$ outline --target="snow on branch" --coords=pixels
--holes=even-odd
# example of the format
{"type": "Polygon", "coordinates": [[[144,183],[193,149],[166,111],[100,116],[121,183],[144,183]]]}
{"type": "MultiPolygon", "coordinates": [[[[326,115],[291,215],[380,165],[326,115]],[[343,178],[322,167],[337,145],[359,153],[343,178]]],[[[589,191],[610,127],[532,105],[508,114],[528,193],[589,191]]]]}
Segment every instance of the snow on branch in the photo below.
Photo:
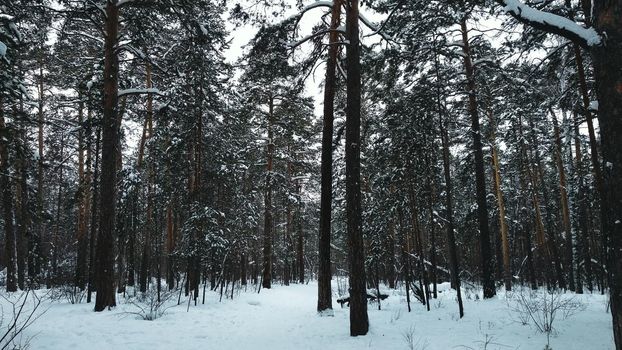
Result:
{"type": "Polygon", "coordinates": [[[80,31],[75,32],[65,31],[64,34],[69,35],[77,36],[81,36],[98,42],[102,44],[104,43],[104,39],[103,41],[102,39],[89,34],[84,32],[80,31]]]}
{"type": "Polygon", "coordinates": [[[333,4],[333,1],[316,1],[306,6],[301,10],[300,14],[303,14],[308,11],[315,8],[322,7],[327,7],[332,8],[333,4]]]}
{"type": "MultiPolygon", "coordinates": [[[[300,12],[290,18],[290,19],[295,18],[297,19],[296,27],[306,12],[316,8],[325,7],[332,8],[334,5],[333,1],[316,1],[302,8],[300,12]]],[[[392,42],[394,40],[383,31],[382,32],[382,27],[378,27],[366,18],[363,14],[359,13],[359,18],[363,24],[367,27],[372,30],[372,33],[366,36],[379,35],[388,42],[392,42]]],[[[288,44],[289,47],[294,48],[307,41],[318,36],[330,32],[330,30],[313,33],[298,41],[294,42],[288,44]]],[[[336,30],[345,34],[345,27],[340,27],[336,30]]]]}
{"type": "Polygon", "coordinates": [[[383,39],[389,42],[393,41],[392,38],[385,33],[378,27],[366,18],[363,14],[359,13],[359,18],[363,24],[373,31],[372,35],[376,34],[380,35],[383,39]]]}
{"type": "Polygon", "coordinates": [[[118,97],[129,95],[146,94],[150,94],[163,95],[158,88],[144,88],[146,89],[131,88],[131,89],[118,90],[118,97]]]}
{"type": "Polygon", "coordinates": [[[116,4],[117,7],[120,7],[128,3],[130,3],[136,0],[118,0],[118,2],[116,4]]]}
{"type": "Polygon", "coordinates": [[[316,8],[324,7],[331,8],[332,10],[333,5],[333,1],[316,1],[304,7],[297,13],[291,16],[287,19],[286,18],[285,22],[293,19],[296,19],[297,24],[307,12],[316,8]]]}
{"type": "Polygon", "coordinates": [[[520,22],[546,32],[560,35],[585,47],[589,47],[601,45],[602,41],[601,37],[594,28],[586,28],[573,21],[568,18],[533,8],[525,4],[518,0],[495,0],[504,7],[504,11],[512,16],[520,22]]]}

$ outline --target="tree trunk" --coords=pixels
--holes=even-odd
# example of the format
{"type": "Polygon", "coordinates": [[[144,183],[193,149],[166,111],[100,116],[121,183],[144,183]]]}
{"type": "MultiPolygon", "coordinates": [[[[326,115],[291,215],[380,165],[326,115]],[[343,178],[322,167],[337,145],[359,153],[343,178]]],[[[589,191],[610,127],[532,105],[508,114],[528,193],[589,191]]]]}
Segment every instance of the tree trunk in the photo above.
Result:
{"type": "Polygon", "coordinates": [[[0,186],[2,198],[2,202],[5,240],[6,262],[7,269],[6,276],[6,292],[12,292],[17,291],[16,266],[16,255],[15,234],[13,208],[13,198],[12,185],[10,181],[9,150],[9,131],[5,124],[4,115],[4,111],[2,101],[0,96],[0,186]]]}
{"type": "MultiPolygon", "coordinates": [[[[25,128],[21,127],[17,135],[19,142],[17,147],[16,172],[16,206],[15,212],[16,222],[16,240],[17,280],[18,286],[21,290],[25,290],[26,286],[26,264],[30,223],[30,216],[28,194],[29,194],[28,183],[28,170],[27,166],[26,153],[28,149],[28,140],[25,128]]],[[[16,113],[24,113],[23,103],[23,99],[20,98],[19,109],[16,113]]]]}
{"type": "Polygon", "coordinates": [[[59,174],[56,214],[55,225],[53,236],[52,253],[52,273],[48,279],[48,288],[59,283],[58,279],[59,275],[58,268],[58,263],[60,246],[59,237],[60,239],[61,221],[61,212],[63,199],[64,175],[63,166],[65,142],[64,133],[61,131],[60,140],[60,154],[61,164],[58,166],[59,174]]]}
{"type": "Polygon", "coordinates": [[[167,238],[166,245],[166,275],[167,285],[169,290],[173,290],[175,285],[172,257],[175,247],[174,224],[174,219],[172,203],[172,198],[167,205],[166,216],[166,234],[167,238]]]}
{"type": "Polygon", "coordinates": [[[403,279],[405,287],[406,295],[406,300],[408,312],[411,312],[410,297],[411,270],[410,261],[410,255],[411,251],[409,238],[406,236],[406,232],[404,228],[403,219],[403,211],[401,205],[398,208],[398,217],[399,237],[399,241],[401,253],[401,261],[403,269],[403,279]]]}
{"type": "Polygon", "coordinates": [[[272,187],[273,156],[274,152],[274,138],[272,126],[274,122],[274,100],[272,96],[269,97],[268,134],[267,157],[266,180],[264,202],[264,230],[263,253],[263,261],[262,284],[263,288],[270,289],[271,287],[272,271],[272,251],[273,229],[272,187]]]}
{"type": "MultiPolygon", "coordinates": [[[[88,176],[85,170],[84,140],[85,138],[83,127],[84,124],[82,94],[79,92],[78,122],[80,126],[78,133],[78,179],[79,183],[78,192],[78,217],[76,238],[77,244],[77,255],[75,275],[75,285],[81,290],[86,289],[87,277],[87,267],[88,241],[87,237],[88,223],[88,199],[89,195],[88,180],[88,176]]],[[[90,134],[85,136],[90,137],[90,134]]]]}
{"type": "Polygon", "coordinates": [[[599,32],[606,32],[606,45],[596,48],[593,54],[595,69],[597,94],[599,102],[598,117],[601,135],[602,157],[604,166],[603,173],[603,190],[601,194],[602,228],[603,235],[607,239],[608,263],[610,294],[614,338],[617,350],[622,350],[622,216],[622,156],[622,91],[622,28],[622,1],[594,1],[593,16],[595,25],[599,32]]]}
{"type": "Polygon", "coordinates": [[[491,127],[491,132],[490,137],[492,158],[493,174],[493,183],[499,211],[499,221],[501,237],[501,242],[503,265],[503,277],[506,291],[511,291],[512,278],[510,256],[510,252],[508,232],[508,228],[505,216],[505,206],[503,194],[501,187],[500,167],[497,150],[496,141],[496,125],[491,106],[487,106],[489,119],[491,127]]]}
{"type": "Polygon", "coordinates": [[[575,291],[574,258],[574,246],[570,218],[570,212],[568,202],[568,195],[566,187],[566,175],[563,163],[562,155],[563,155],[561,136],[556,115],[551,111],[554,129],[555,153],[555,158],[559,176],[560,202],[560,206],[562,219],[562,223],[564,230],[566,254],[567,273],[569,286],[569,290],[575,291]]]}
{"type": "Polygon", "coordinates": [[[298,277],[299,283],[303,284],[305,281],[305,276],[304,253],[304,242],[303,219],[303,207],[301,197],[301,190],[302,186],[301,183],[298,183],[298,196],[300,201],[299,204],[297,218],[297,229],[298,233],[297,240],[297,255],[298,277]]]}
{"type": "Polygon", "coordinates": [[[115,292],[114,255],[114,236],[116,205],[116,177],[117,149],[119,134],[117,121],[118,95],[118,59],[117,52],[119,21],[118,7],[115,2],[108,2],[105,10],[106,14],[105,22],[104,65],[103,79],[104,87],[102,129],[103,133],[102,156],[100,219],[96,253],[97,258],[95,282],[97,292],[96,297],[95,311],[102,311],[108,307],[116,307],[115,292]]]}
{"type": "MultiPolygon", "coordinates": [[[[283,203],[286,209],[285,216],[286,222],[284,236],[284,241],[285,251],[283,271],[283,279],[284,285],[289,286],[293,273],[291,268],[292,266],[292,253],[294,249],[292,240],[293,212],[291,201],[287,197],[283,203]]],[[[288,189],[292,189],[292,174],[293,170],[292,161],[292,154],[290,144],[287,147],[287,155],[288,159],[287,166],[287,170],[286,185],[288,189]]]]}
{"type": "Polygon", "coordinates": [[[393,218],[389,218],[389,220],[387,231],[387,238],[386,242],[387,246],[385,251],[387,264],[385,271],[386,282],[388,283],[389,288],[393,289],[396,287],[395,284],[396,277],[395,274],[395,223],[393,218]]]}
{"type": "Polygon", "coordinates": [[[89,238],[89,255],[88,278],[87,299],[87,303],[91,303],[91,294],[95,287],[95,267],[96,263],[95,258],[96,234],[97,230],[97,222],[99,210],[99,206],[98,197],[99,193],[98,189],[99,177],[99,155],[100,147],[101,129],[97,127],[94,154],[95,159],[94,163],[93,184],[92,192],[93,194],[91,210],[91,218],[89,238]]]}
{"type": "Polygon", "coordinates": [[[588,129],[590,149],[590,158],[597,188],[600,194],[603,185],[602,172],[599,159],[598,144],[592,119],[593,117],[589,107],[590,104],[584,68],[583,60],[579,46],[575,44],[573,44],[576,66],[577,64],[577,71],[580,94],[581,94],[581,101],[585,110],[588,129]]]}
{"type": "MultiPolygon", "coordinates": [[[[148,290],[148,283],[150,275],[152,240],[151,234],[154,230],[153,217],[153,202],[154,192],[153,188],[154,174],[154,166],[151,160],[148,165],[147,176],[147,199],[146,216],[144,228],[144,237],[142,254],[141,259],[139,287],[141,292],[144,293],[148,290]]],[[[139,151],[138,168],[142,164],[145,145],[153,135],[153,120],[152,95],[148,93],[147,100],[145,126],[141,140],[141,148],[139,151]]],[[[149,63],[146,66],[146,87],[151,89],[151,67],[149,63]]]]}
{"type": "Polygon", "coordinates": [[[135,266],[136,246],[136,240],[138,228],[137,227],[138,222],[137,201],[138,201],[137,197],[138,195],[135,189],[131,196],[132,202],[130,205],[130,224],[128,241],[127,266],[127,285],[134,287],[136,282],[135,277],[136,270],[135,266]]]}
{"type": "Polygon", "coordinates": [[[473,136],[473,145],[476,183],[477,209],[479,226],[482,272],[482,283],[484,291],[484,298],[492,298],[496,293],[493,276],[494,271],[490,239],[488,220],[488,212],[486,198],[486,192],[484,162],[477,102],[474,69],[472,63],[466,20],[464,16],[460,22],[463,42],[464,61],[467,83],[467,91],[469,99],[469,104],[468,108],[471,119],[471,132],[473,136]]]}
{"type": "Polygon", "coordinates": [[[441,102],[441,82],[439,69],[438,54],[435,57],[435,69],[437,81],[437,107],[439,118],[439,124],[442,147],[443,166],[443,170],[445,182],[447,233],[447,245],[449,253],[449,258],[451,278],[451,284],[456,291],[460,318],[464,317],[464,312],[461,291],[459,272],[459,263],[454,230],[453,208],[452,187],[450,160],[450,143],[448,127],[448,121],[443,116],[445,112],[445,107],[441,102]]]}
{"type": "Polygon", "coordinates": [[[430,277],[433,288],[432,292],[432,296],[435,300],[438,296],[437,283],[437,274],[436,251],[436,224],[434,207],[436,199],[436,191],[434,177],[433,168],[430,164],[430,157],[426,155],[426,165],[430,172],[426,178],[428,192],[429,196],[428,200],[429,222],[430,227],[429,231],[430,247],[430,262],[431,266],[430,273],[430,277]]]}
{"type": "MultiPolygon", "coordinates": [[[[409,198],[411,210],[411,219],[412,235],[414,239],[415,248],[417,252],[420,275],[420,286],[424,292],[424,300],[421,301],[426,307],[428,312],[430,310],[430,304],[429,300],[430,294],[429,289],[428,272],[426,266],[423,246],[424,246],[421,226],[419,222],[418,213],[418,208],[413,185],[412,184],[413,179],[410,179],[409,190],[409,198]]],[[[408,238],[406,242],[409,242],[408,238]]]]}
{"type": "MultiPolygon", "coordinates": [[[[328,309],[332,309],[331,274],[331,256],[330,252],[331,230],[332,200],[332,148],[334,109],[334,101],[336,90],[336,70],[339,45],[333,44],[329,46],[325,83],[323,113],[322,150],[321,161],[321,188],[320,211],[320,223],[318,259],[318,312],[328,309]]],[[[329,38],[329,44],[338,42],[340,36],[336,30],[340,25],[341,9],[341,0],[334,0],[331,15],[331,32],[329,38]]]]}
{"type": "MultiPolygon", "coordinates": [[[[542,229],[546,232],[547,243],[546,241],[547,248],[555,269],[556,277],[559,287],[563,289],[567,288],[566,280],[563,271],[561,259],[558,247],[558,239],[554,227],[551,214],[547,212],[546,219],[546,230],[542,229]]],[[[532,156],[531,158],[535,164],[535,168],[532,172],[532,183],[534,187],[534,190],[538,189],[542,192],[544,206],[549,203],[549,194],[545,179],[540,153],[538,149],[534,149],[530,147],[529,150],[532,156]]],[[[535,145],[539,144],[536,132],[536,128],[532,118],[527,116],[531,139],[531,144],[535,145]]],[[[540,222],[542,222],[542,212],[539,207],[540,222]]]]}
{"type": "Polygon", "coordinates": [[[38,149],[37,166],[37,203],[36,205],[38,232],[32,236],[30,244],[29,275],[33,282],[38,283],[41,275],[41,266],[44,258],[42,245],[45,234],[45,223],[43,218],[44,206],[43,192],[44,182],[44,124],[45,120],[44,113],[44,92],[43,69],[44,64],[43,49],[41,46],[39,58],[39,80],[38,89],[39,99],[38,103],[37,124],[38,128],[37,133],[37,145],[38,149]]]}
{"type": "Polygon", "coordinates": [[[365,257],[362,232],[361,185],[360,173],[361,169],[360,160],[361,140],[360,136],[361,98],[361,77],[359,31],[358,21],[359,17],[359,0],[348,0],[346,23],[346,36],[349,41],[347,48],[347,90],[345,158],[346,166],[346,216],[349,254],[350,316],[350,336],[367,335],[369,325],[367,309],[365,266],[365,257]]]}
{"type": "MultiPolygon", "coordinates": [[[[586,194],[587,190],[585,183],[585,177],[583,167],[583,159],[582,155],[580,134],[578,126],[577,114],[575,111],[574,116],[574,130],[575,156],[575,175],[578,182],[577,187],[577,191],[575,203],[578,207],[577,219],[580,233],[578,240],[580,254],[583,261],[583,268],[585,272],[585,282],[589,291],[593,291],[592,280],[593,282],[591,250],[591,240],[588,222],[589,218],[587,209],[588,199],[586,194]]],[[[577,262],[578,267],[577,272],[577,276],[581,275],[580,268],[581,264],[577,262]]]]}

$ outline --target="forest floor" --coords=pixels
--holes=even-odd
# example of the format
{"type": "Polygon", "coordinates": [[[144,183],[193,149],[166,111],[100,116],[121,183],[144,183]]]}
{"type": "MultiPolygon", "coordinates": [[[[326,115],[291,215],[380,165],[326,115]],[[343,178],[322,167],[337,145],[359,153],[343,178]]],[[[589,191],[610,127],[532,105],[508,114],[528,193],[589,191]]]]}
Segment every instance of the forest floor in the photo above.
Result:
{"type": "MultiPolygon", "coordinates": [[[[404,291],[384,291],[390,296],[382,302],[380,311],[376,303],[369,303],[370,332],[366,337],[349,337],[349,315],[347,307],[342,308],[333,298],[334,317],[319,317],[316,312],[317,284],[313,282],[304,285],[275,286],[270,290],[262,289],[258,295],[249,285],[247,291],[238,291],[232,299],[219,300],[219,294],[208,292],[205,304],[187,306],[187,298],[181,297],[181,305],[177,305],[178,295],[172,296],[167,305],[171,306],[161,317],[153,321],[145,321],[135,314],[140,304],[131,304],[119,294],[118,306],[111,311],[96,313],[92,311],[94,304],[71,304],[66,299],[44,300],[38,312],[46,311],[25,331],[23,342],[30,338],[30,349],[87,349],[91,350],[126,349],[271,349],[388,349],[440,350],[457,349],[512,349],[535,350],[544,349],[548,337],[537,331],[532,319],[522,325],[520,312],[512,311],[518,293],[508,300],[503,292],[493,299],[483,301],[477,292],[466,290],[464,294],[465,317],[459,320],[454,291],[445,284],[441,285],[438,299],[432,300],[430,311],[416,301],[412,303],[412,313],[407,311],[404,291]]],[[[565,319],[560,309],[553,324],[555,331],[550,340],[552,350],[613,350],[611,316],[606,311],[606,297],[599,294],[576,295],[567,293],[555,300],[572,300],[572,305],[580,307],[571,311],[575,314],[565,319]]],[[[18,297],[15,293],[0,301],[5,319],[11,314],[9,301],[18,297]]]]}

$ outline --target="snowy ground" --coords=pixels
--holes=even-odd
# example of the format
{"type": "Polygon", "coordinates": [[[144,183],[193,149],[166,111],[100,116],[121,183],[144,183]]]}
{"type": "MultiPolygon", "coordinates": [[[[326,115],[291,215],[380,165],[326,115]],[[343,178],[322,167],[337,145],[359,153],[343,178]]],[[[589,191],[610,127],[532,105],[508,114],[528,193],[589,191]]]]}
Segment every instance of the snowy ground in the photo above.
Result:
{"type": "MultiPolygon", "coordinates": [[[[410,349],[404,335],[413,334],[416,345],[413,349],[443,350],[450,349],[517,349],[536,350],[545,348],[546,336],[535,331],[533,326],[521,324],[515,314],[510,312],[503,293],[493,300],[478,300],[472,292],[465,293],[465,318],[458,319],[454,293],[447,289],[433,302],[429,312],[420,304],[413,303],[413,311],[408,314],[403,292],[391,291],[388,299],[383,302],[381,312],[375,304],[369,303],[370,333],[363,337],[349,337],[348,308],[343,308],[334,300],[334,317],[320,317],[315,313],[317,285],[313,282],[306,285],[276,286],[271,290],[263,290],[258,294],[250,291],[238,293],[233,300],[218,301],[218,295],[210,292],[205,305],[191,306],[187,313],[187,303],[170,308],[162,317],[154,321],[144,321],[127,312],[136,309],[119,298],[120,305],[112,311],[97,313],[92,311],[92,304],[69,304],[66,300],[44,302],[45,313],[27,331],[27,336],[32,336],[31,349],[214,349],[297,349],[410,349]]],[[[586,305],[584,310],[565,320],[555,320],[557,334],[550,339],[553,350],[608,350],[614,348],[611,327],[611,317],[606,311],[606,297],[594,294],[575,297],[586,305]]],[[[6,316],[8,311],[6,301],[1,302],[6,316]]]]}

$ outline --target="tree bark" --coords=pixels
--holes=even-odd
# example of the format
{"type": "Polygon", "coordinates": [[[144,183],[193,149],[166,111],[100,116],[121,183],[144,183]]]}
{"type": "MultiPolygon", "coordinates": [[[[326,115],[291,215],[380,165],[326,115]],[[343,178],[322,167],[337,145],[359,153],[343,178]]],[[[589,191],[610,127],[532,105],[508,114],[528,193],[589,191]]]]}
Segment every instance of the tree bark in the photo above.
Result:
{"type": "MultiPolygon", "coordinates": [[[[575,175],[578,181],[577,188],[577,199],[575,203],[578,207],[578,212],[577,217],[580,234],[578,239],[579,249],[583,263],[583,268],[585,272],[585,282],[589,291],[593,292],[593,283],[591,248],[591,240],[588,219],[587,203],[588,199],[586,194],[587,192],[583,167],[583,160],[581,148],[581,142],[576,111],[574,114],[574,128],[575,160],[575,175]]],[[[578,262],[577,276],[581,275],[580,268],[581,264],[578,262]]]]}
{"type": "Polygon", "coordinates": [[[301,285],[305,282],[305,276],[304,253],[304,242],[303,219],[303,206],[301,198],[302,193],[301,192],[302,185],[298,182],[298,192],[299,202],[297,218],[297,232],[298,230],[297,241],[296,258],[298,270],[298,280],[301,285]]]}
{"type": "Polygon", "coordinates": [[[454,231],[453,201],[452,192],[452,185],[450,161],[450,143],[448,125],[448,121],[443,117],[445,112],[445,107],[441,101],[441,83],[438,58],[438,53],[435,57],[435,67],[437,90],[437,110],[439,118],[439,125],[442,147],[443,169],[445,182],[447,233],[447,246],[449,253],[449,258],[451,278],[451,285],[456,291],[460,318],[464,317],[464,312],[461,291],[459,272],[459,262],[454,231]]]}
{"type": "Polygon", "coordinates": [[[345,155],[346,169],[346,216],[349,254],[350,316],[350,336],[367,335],[369,325],[367,311],[365,259],[362,230],[362,225],[360,160],[361,140],[360,133],[361,101],[361,76],[359,30],[358,22],[359,18],[359,0],[348,0],[346,19],[346,36],[349,41],[347,48],[347,95],[346,118],[346,151],[345,155]]]}
{"type": "MultiPolygon", "coordinates": [[[[567,289],[567,283],[563,271],[561,259],[558,247],[558,239],[554,227],[551,214],[547,212],[546,219],[546,230],[543,225],[541,229],[545,232],[547,249],[555,270],[558,286],[563,289],[567,289]]],[[[549,192],[544,179],[545,179],[540,152],[537,148],[528,148],[531,154],[531,158],[534,163],[535,168],[531,173],[534,191],[540,190],[542,194],[544,206],[549,203],[549,192]]],[[[539,144],[536,131],[537,130],[532,117],[528,115],[527,118],[532,145],[539,144]]],[[[543,215],[541,210],[542,206],[538,206],[538,213],[540,216],[540,222],[543,222],[543,215]]]]}
{"type": "Polygon", "coordinates": [[[406,295],[406,300],[408,312],[411,312],[410,297],[411,269],[410,264],[410,256],[411,250],[410,245],[410,241],[406,234],[406,230],[404,229],[403,218],[403,209],[399,205],[398,210],[399,243],[401,252],[401,262],[403,269],[403,279],[405,287],[406,295]]]}
{"type": "Polygon", "coordinates": [[[61,226],[61,213],[63,198],[64,178],[64,174],[62,160],[64,159],[65,139],[64,133],[61,131],[60,140],[60,155],[61,163],[57,170],[59,170],[57,200],[55,226],[53,235],[52,254],[52,262],[51,260],[52,273],[48,275],[48,288],[58,283],[59,272],[58,271],[59,248],[60,243],[59,242],[61,226]]]}
{"type": "Polygon", "coordinates": [[[166,245],[166,275],[167,285],[169,290],[173,290],[175,282],[174,277],[173,264],[172,257],[175,247],[174,225],[172,199],[171,199],[167,205],[166,214],[166,238],[167,236],[166,245]]]}
{"type": "Polygon", "coordinates": [[[269,96],[268,135],[268,142],[266,152],[267,159],[266,178],[264,201],[264,231],[263,254],[262,288],[271,289],[272,269],[272,251],[273,229],[272,187],[273,155],[274,157],[274,138],[272,126],[274,122],[274,100],[272,96],[269,96]]]}
{"type": "Polygon", "coordinates": [[[388,218],[389,221],[387,229],[386,251],[386,260],[385,277],[388,284],[389,288],[394,289],[395,287],[396,274],[395,273],[395,242],[395,223],[393,218],[388,218]]]}
{"type": "MultiPolygon", "coordinates": [[[[78,179],[79,183],[78,192],[78,217],[76,237],[77,245],[77,255],[75,277],[75,285],[81,290],[86,289],[87,277],[87,265],[88,243],[87,233],[88,227],[88,199],[89,195],[88,180],[88,176],[85,170],[84,124],[83,111],[84,105],[82,101],[82,95],[80,92],[78,95],[79,102],[78,111],[78,122],[80,126],[78,133],[78,179]]],[[[90,135],[85,136],[90,138],[90,135]]]]}
{"type": "Polygon", "coordinates": [[[318,255],[318,304],[317,308],[318,312],[328,309],[332,309],[331,274],[331,256],[330,252],[331,232],[332,200],[332,148],[334,109],[334,102],[336,90],[336,70],[339,46],[335,44],[339,39],[339,35],[335,28],[339,27],[341,20],[341,0],[334,0],[332,8],[329,41],[328,56],[325,83],[323,113],[323,121],[321,167],[320,225],[318,255]]]}
{"type": "Polygon", "coordinates": [[[107,308],[116,306],[115,293],[114,252],[114,236],[116,205],[116,176],[117,150],[119,135],[117,120],[118,96],[118,56],[117,52],[119,21],[119,11],[116,2],[107,2],[105,22],[104,65],[103,80],[104,88],[102,129],[103,133],[102,150],[102,160],[100,216],[96,255],[97,262],[96,267],[95,284],[97,292],[96,296],[95,311],[102,311],[107,308]]]}
{"type": "Polygon", "coordinates": [[[37,144],[38,148],[37,167],[37,216],[38,232],[32,237],[31,241],[29,267],[29,274],[34,283],[39,282],[41,275],[41,266],[44,258],[43,253],[44,247],[42,246],[45,235],[45,223],[43,218],[44,206],[43,190],[44,184],[44,124],[45,120],[44,111],[44,92],[43,69],[44,64],[43,51],[43,47],[41,45],[39,59],[39,78],[38,91],[39,97],[37,119],[37,144]]]}
{"type": "MultiPolygon", "coordinates": [[[[29,235],[30,219],[28,193],[28,170],[26,165],[25,152],[28,146],[26,136],[24,131],[20,129],[20,144],[17,153],[16,171],[18,180],[16,183],[16,206],[15,213],[17,226],[16,229],[16,248],[17,270],[17,279],[18,287],[22,290],[26,290],[26,270],[27,248],[29,235]]],[[[19,110],[23,112],[23,108],[19,110]]]]}
{"type": "Polygon", "coordinates": [[[608,263],[610,294],[614,338],[617,350],[622,350],[622,216],[622,155],[622,89],[622,27],[622,1],[593,1],[593,17],[597,31],[607,33],[606,45],[594,49],[593,55],[596,79],[596,89],[599,103],[598,116],[601,138],[603,169],[603,189],[601,193],[602,231],[607,240],[608,263]]]}
{"type": "Polygon", "coordinates": [[[488,106],[488,114],[491,127],[491,132],[490,137],[492,158],[493,176],[493,183],[499,211],[499,221],[501,237],[501,242],[503,265],[503,277],[506,291],[511,291],[512,279],[510,256],[510,252],[508,232],[508,228],[505,216],[506,211],[503,194],[501,187],[500,167],[497,150],[496,141],[496,125],[491,106],[488,106]]]}
{"type": "Polygon", "coordinates": [[[566,254],[567,273],[569,286],[569,290],[575,291],[574,256],[574,246],[570,218],[570,213],[568,201],[568,195],[566,185],[566,173],[564,167],[562,156],[563,154],[561,136],[556,115],[551,111],[554,129],[555,153],[556,166],[557,166],[559,175],[560,205],[562,219],[562,223],[564,230],[566,254]]]}
{"type": "Polygon", "coordinates": [[[89,236],[89,254],[88,277],[87,299],[87,303],[91,303],[91,294],[95,287],[95,267],[96,263],[95,256],[95,251],[97,235],[97,222],[99,210],[99,203],[98,199],[99,195],[98,187],[99,181],[99,158],[100,148],[101,128],[97,128],[96,135],[94,157],[95,157],[93,169],[94,169],[93,176],[93,186],[92,190],[93,196],[92,200],[89,236]]]}
{"type": "Polygon", "coordinates": [[[15,234],[13,204],[13,198],[12,185],[10,181],[9,150],[9,146],[10,132],[5,123],[3,106],[1,96],[0,99],[0,186],[2,198],[2,202],[4,226],[5,242],[6,264],[7,268],[6,277],[6,292],[12,292],[17,291],[16,266],[16,255],[15,234]]]}
{"type": "MultiPolygon", "coordinates": [[[[146,218],[144,228],[144,237],[142,254],[141,259],[139,287],[141,292],[145,293],[148,288],[148,284],[150,273],[151,260],[152,240],[151,234],[154,230],[153,217],[153,199],[154,195],[153,187],[154,175],[153,162],[149,162],[147,173],[147,197],[146,218]]],[[[145,145],[153,135],[153,107],[152,94],[148,93],[147,98],[145,125],[143,132],[139,153],[138,163],[137,167],[140,167],[143,161],[144,149],[145,145]]],[[[151,89],[151,66],[148,62],[146,65],[146,87],[151,89]]]]}
{"type": "MultiPolygon", "coordinates": [[[[430,304],[429,299],[430,295],[429,288],[428,273],[425,262],[423,235],[422,229],[419,220],[418,208],[414,188],[412,184],[412,177],[409,184],[409,197],[411,212],[411,219],[412,235],[414,239],[415,248],[417,252],[419,268],[420,273],[419,277],[420,286],[424,292],[424,300],[421,301],[426,307],[428,312],[430,309],[430,304]]],[[[409,242],[408,238],[406,242],[409,242]]],[[[410,248],[409,253],[410,255],[410,248]]]]}
{"type": "Polygon", "coordinates": [[[426,160],[427,166],[430,171],[426,179],[427,183],[429,197],[428,206],[430,225],[429,233],[430,245],[430,260],[431,266],[430,273],[430,277],[433,288],[432,292],[432,296],[435,300],[438,296],[437,283],[437,263],[436,248],[436,224],[434,207],[436,200],[436,187],[435,185],[433,168],[430,164],[430,157],[426,155],[426,160]]]}
{"type": "Polygon", "coordinates": [[[490,240],[489,226],[488,221],[488,211],[486,199],[486,192],[484,162],[476,93],[474,70],[472,62],[466,21],[466,17],[463,17],[460,22],[461,27],[464,57],[464,64],[466,73],[467,85],[467,92],[469,99],[469,104],[468,108],[471,119],[471,132],[473,136],[473,147],[476,183],[477,211],[479,226],[482,273],[482,282],[484,293],[484,298],[492,298],[496,293],[493,275],[494,270],[490,240]]]}

